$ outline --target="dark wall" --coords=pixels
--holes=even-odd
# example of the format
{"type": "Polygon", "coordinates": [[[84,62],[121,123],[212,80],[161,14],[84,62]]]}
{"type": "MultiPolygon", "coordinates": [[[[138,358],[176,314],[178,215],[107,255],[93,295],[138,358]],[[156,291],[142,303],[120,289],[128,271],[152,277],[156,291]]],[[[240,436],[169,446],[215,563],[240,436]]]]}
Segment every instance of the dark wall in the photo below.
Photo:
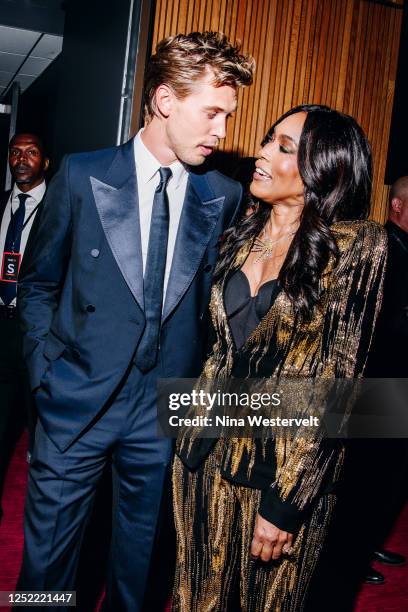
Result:
{"type": "Polygon", "coordinates": [[[58,103],[58,136],[65,151],[77,151],[101,148],[115,144],[118,129],[123,75],[125,60],[129,14],[131,0],[87,0],[70,0],[66,6],[66,16],[61,64],[61,76],[58,103]]]}
{"type": "Polygon", "coordinates": [[[392,117],[385,183],[391,184],[400,177],[408,174],[408,156],[406,143],[408,142],[408,1],[404,1],[404,12],[400,44],[397,76],[395,89],[393,113],[392,117]]]}
{"type": "Polygon", "coordinates": [[[6,172],[8,160],[8,144],[10,121],[10,116],[5,114],[0,114],[0,192],[2,192],[4,188],[6,176],[6,172]]]}
{"type": "Polygon", "coordinates": [[[64,14],[61,6],[62,0],[0,0],[0,19],[1,25],[60,35],[63,33],[64,21],[64,14]]]}
{"type": "Polygon", "coordinates": [[[58,137],[57,99],[59,92],[61,69],[61,56],[59,56],[21,96],[19,103],[17,126],[17,132],[26,132],[38,134],[44,142],[46,150],[51,160],[50,175],[55,171],[55,162],[60,158],[61,152],[61,143],[58,137]]]}
{"type": "Polygon", "coordinates": [[[18,130],[32,126],[33,131],[39,131],[45,139],[56,167],[65,153],[97,149],[115,145],[118,131],[123,77],[126,55],[127,35],[131,0],[67,0],[64,4],[66,13],[62,53],[56,61],[21,97],[18,130]]]}

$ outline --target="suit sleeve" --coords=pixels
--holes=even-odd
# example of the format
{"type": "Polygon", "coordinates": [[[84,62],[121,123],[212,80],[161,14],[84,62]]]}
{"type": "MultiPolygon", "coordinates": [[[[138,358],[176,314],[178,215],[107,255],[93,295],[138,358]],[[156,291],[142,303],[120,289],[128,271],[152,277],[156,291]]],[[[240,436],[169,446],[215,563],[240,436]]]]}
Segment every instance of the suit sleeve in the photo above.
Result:
{"type": "MultiPolygon", "coordinates": [[[[386,232],[378,225],[370,222],[361,224],[351,247],[342,253],[333,271],[329,286],[320,349],[320,369],[318,375],[321,379],[358,378],[363,373],[381,300],[387,247],[386,232]]],[[[291,441],[276,440],[277,477],[270,487],[263,492],[259,512],[266,519],[285,531],[297,533],[316,498],[335,481],[342,462],[343,445],[340,440],[325,438],[321,432],[315,435],[302,435],[301,429],[291,441]]]]}
{"type": "Polygon", "coordinates": [[[23,349],[29,373],[31,389],[37,389],[48,362],[43,355],[44,343],[52,322],[54,312],[58,306],[59,297],[64,281],[71,250],[71,229],[72,223],[69,182],[69,156],[62,160],[60,169],[49,185],[45,198],[35,238],[31,240],[23,260],[19,277],[17,301],[23,337],[23,349]]]}

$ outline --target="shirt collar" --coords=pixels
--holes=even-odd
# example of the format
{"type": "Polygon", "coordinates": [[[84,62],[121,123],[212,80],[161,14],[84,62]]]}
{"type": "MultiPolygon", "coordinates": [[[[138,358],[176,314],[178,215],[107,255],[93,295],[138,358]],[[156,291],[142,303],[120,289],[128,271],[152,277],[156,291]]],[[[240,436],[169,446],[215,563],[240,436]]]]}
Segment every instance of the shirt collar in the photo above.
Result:
{"type": "MultiPolygon", "coordinates": [[[[46,185],[45,180],[37,186],[25,193],[36,202],[34,203],[39,203],[43,199],[46,189],[46,185]]],[[[18,188],[17,184],[14,184],[12,195],[13,201],[19,194],[24,193],[18,188]]]]}
{"type": "MultiPolygon", "coordinates": [[[[134,151],[136,164],[139,170],[138,177],[144,184],[147,184],[156,174],[161,166],[160,162],[155,157],[144,144],[141,137],[143,127],[136,135],[134,139],[134,151]]],[[[170,180],[176,190],[179,187],[182,181],[188,174],[188,173],[185,167],[180,161],[176,160],[172,164],[168,165],[172,172],[172,177],[170,180]]]]}
{"type": "Polygon", "coordinates": [[[397,224],[390,220],[388,220],[386,224],[386,227],[390,230],[397,236],[398,236],[401,241],[408,247],[408,233],[398,226],[397,224]]]}

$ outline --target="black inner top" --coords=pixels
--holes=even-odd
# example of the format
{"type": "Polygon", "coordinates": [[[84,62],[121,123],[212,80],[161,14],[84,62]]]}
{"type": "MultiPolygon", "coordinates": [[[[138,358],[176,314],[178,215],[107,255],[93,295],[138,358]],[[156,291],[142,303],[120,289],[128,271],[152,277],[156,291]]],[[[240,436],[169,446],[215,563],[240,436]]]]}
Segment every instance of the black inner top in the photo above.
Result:
{"type": "Polygon", "coordinates": [[[256,296],[251,297],[250,285],[247,277],[242,270],[238,270],[231,277],[227,283],[225,290],[224,297],[225,308],[234,342],[237,349],[240,349],[250,335],[255,329],[271,307],[279,291],[279,283],[278,279],[273,279],[261,285],[256,296]]]}

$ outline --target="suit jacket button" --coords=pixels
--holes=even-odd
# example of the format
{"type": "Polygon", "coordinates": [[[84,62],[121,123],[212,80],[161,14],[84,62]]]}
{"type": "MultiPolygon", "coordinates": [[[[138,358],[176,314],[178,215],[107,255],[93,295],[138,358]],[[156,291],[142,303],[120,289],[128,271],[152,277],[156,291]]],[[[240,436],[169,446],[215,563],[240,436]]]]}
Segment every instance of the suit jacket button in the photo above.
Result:
{"type": "Polygon", "coordinates": [[[72,349],[72,355],[77,359],[79,359],[81,355],[80,354],[79,350],[75,349],[72,349]]]}
{"type": "Polygon", "coordinates": [[[86,307],[87,312],[91,313],[95,312],[96,309],[94,305],[90,304],[89,303],[86,307]]]}
{"type": "Polygon", "coordinates": [[[204,268],[204,272],[211,272],[212,268],[212,265],[211,264],[207,264],[204,268]]]}
{"type": "Polygon", "coordinates": [[[100,251],[97,249],[92,249],[91,252],[91,256],[95,258],[97,258],[99,255],[100,251]]]}

